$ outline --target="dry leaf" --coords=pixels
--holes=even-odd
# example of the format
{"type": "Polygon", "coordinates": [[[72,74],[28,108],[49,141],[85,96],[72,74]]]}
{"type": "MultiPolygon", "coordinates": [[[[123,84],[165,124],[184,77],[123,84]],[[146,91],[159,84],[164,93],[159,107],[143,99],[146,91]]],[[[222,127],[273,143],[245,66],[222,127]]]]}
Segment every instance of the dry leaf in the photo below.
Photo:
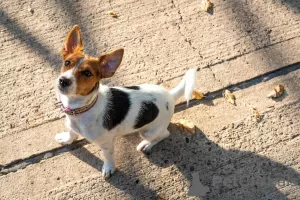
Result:
{"type": "Polygon", "coordinates": [[[257,122],[259,122],[261,120],[261,116],[259,112],[258,112],[256,108],[252,108],[253,116],[254,120],[257,122]]]}
{"type": "Polygon", "coordinates": [[[158,196],[156,200],[165,200],[165,199],[159,196],[158,196]]]}
{"type": "Polygon", "coordinates": [[[108,14],[114,18],[117,18],[118,16],[115,12],[111,11],[109,11],[108,14]]]}
{"type": "Polygon", "coordinates": [[[183,119],[181,119],[177,121],[176,124],[183,126],[186,130],[192,133],[195,133],[195,125],[191,122],[187,120],[183,119]]]}
{"type": "Polygon", "coordinates": [[[202,100],[200,99],[205,98],[205,95],[201,92],[197,90],[194,90],[192,94],[194,96],[192,97],[198,100],[202,100]]]}
{"type": "Polygon", "coordinates": [[[279,97],[283,94],[284,90],[284,86],[279,84],[280,85],[276,85],[274,88],[268,95],[269,98],[275,98],[279,97]]]}
{"type": "Polygon", "coordinates": [[[27,11],[28,9],[28,13],[29,11],[32,15],[34,12],[34,10],[30,7],[28,7],[27,11]]]}
{"type": "Polygon", "coordinates": [[[202,0],[201,3],[201,9],[207,12],[208,12],[209,9],[212,8],[212,2],[211,4],[210,0],[202,0]]]}
{"type": "Polygon", "coordinates": [[[235,96],[228,90],[224,90],[222,94],[225,99],[230,103],[234,105],[235,105],[235,96]]]}

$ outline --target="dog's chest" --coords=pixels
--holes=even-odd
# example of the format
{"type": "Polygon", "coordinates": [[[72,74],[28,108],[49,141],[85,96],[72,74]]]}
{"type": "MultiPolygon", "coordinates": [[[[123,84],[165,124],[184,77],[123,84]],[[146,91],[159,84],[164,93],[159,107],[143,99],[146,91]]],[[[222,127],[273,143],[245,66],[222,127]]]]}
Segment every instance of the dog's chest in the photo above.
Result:
{"type": "Polygon", "coordinates": [[[99,122],[97,118],[89,119],[91,118],[82,118],[78,120],[70,120],[69,123],[70,128],[74,131],[78,133],[87,139],[91,141],[97,139],[100,135],[101,132],[103,132],[103,129],[99,122]]]}
{"type": "Polygon", "coordinates": [[[73,120],[67,120],[70,122],[68,124],[70,128],[74,131],[78,133],[81,133],[82,132],[80,128],[80,123],[77,122],[73,120]]]}

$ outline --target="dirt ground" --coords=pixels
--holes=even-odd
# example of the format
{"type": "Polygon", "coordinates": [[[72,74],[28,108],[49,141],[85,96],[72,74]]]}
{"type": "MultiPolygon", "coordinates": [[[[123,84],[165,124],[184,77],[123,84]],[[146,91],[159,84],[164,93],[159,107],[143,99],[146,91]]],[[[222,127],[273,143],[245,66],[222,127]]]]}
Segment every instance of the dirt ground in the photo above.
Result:
{"type": "Polygon", "coordinates": [[[81,0],[21,1],[0,1],[0,117],[0,199],[205,199],[229,199],[300,199],[300,61],[300,0],[213,0],[214,8],[208,13],[201,10],[201,0],[127,0],[93,1],[81,0]],[[114,77],[103,82],[111,86],[135,85],[145,83],[159,84],[169,89],[178,83],[188,68],[198,67],[196,88],[205,93],[207,97],[202,100],[193,100],[187,109],[183,104],[176,107],[176,112],[169,127],[171,136],[155,146],[150,155],[141,154],[134,149],[141,139],[135,134],[118,139],[116,145],[116,158],[118,170],[111,179],[105,181],[101,176],[102,161],[98,147],[81,138],[73,145],[61,146],[53,139],[56,133],[65,131],[63,114],[56,105],[54,81],[58,75],[61,64],[61,49],[66,35],[75,23],[81,27],[86,54],[97,56],[121,47],[125,49],[123,62],[114,77]],[[186,119],[196,124],[196,134],[190,134],[174,123],[180,119],[186,119]],[[279,99],[271,99],[266,96],[277,83],[285,86],[285,93],[279,99]],[[236,97],[236,107],[225,101],[221,95],[224,88],[233,91],[236,97]],[[252,117],[252,108],[256,108],[263,117],[257,123],[252,117]],[[114,18],[109,15],[109,11],[117,12],[118,17],[114,18]]]}

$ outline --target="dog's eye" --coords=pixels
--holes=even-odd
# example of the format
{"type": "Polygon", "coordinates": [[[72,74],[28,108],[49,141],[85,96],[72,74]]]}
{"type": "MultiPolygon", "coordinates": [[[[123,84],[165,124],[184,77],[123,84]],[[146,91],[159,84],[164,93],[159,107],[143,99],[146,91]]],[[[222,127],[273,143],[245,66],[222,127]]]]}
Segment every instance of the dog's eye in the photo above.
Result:
{"type": "Polygon", "coordinates": [[[68,60],[65,61],[65,66],[69,66],[70,65],[70,61],[68,60]]]}
{"type": "Polygon", "coordinates": [[[92,73],[89,71],[87,70],[82,72],[84,76],[88,77],[92,76],[92,73]]]}

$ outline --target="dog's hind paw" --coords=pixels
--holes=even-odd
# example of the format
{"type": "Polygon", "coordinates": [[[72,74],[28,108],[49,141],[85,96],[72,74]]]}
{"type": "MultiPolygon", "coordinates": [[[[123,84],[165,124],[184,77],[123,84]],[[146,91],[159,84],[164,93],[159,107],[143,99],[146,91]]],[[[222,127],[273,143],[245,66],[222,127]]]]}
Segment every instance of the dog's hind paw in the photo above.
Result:
{"type": "Polygon", "coordinates": [[[77,139],[78,136],[76,134],[72,134],[68,132],[64,132],[56,134],[55,138],[57,142],[63,145],[70,144],[76,139],[77,139]]]}
{"type": "Polygon", "coordinates": [[[116,170],[115,166],[107,164],[104,164],[102,168],[102,176],[105,178],[109,178],[116,170]]]}
{"type": "Polygon", "coordinates": [[[152,147],[157,143],[153,142],[149,142],[145,140],[143,140],[137,147],[137,151],[145,152],[145,153],[150,151],[152,147]]]}

